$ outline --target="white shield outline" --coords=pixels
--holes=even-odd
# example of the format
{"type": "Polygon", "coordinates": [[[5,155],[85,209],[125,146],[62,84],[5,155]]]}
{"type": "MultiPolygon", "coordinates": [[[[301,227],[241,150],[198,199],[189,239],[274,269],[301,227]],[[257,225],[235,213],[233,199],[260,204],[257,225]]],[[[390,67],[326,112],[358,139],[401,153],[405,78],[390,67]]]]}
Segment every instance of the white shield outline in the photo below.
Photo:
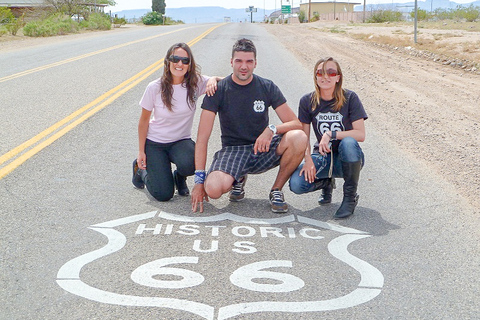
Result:
{"type": "MultiPolygon", "coordinates": [[[[268,225],[298,221],[299,222],[344,234],[330,241],[328,248],[330,254],[360,273],[361,279],[357,289],[343,296],[334,299],[315,301],[293,302],[262,301],[229,305],[219,308],[217,320],[222,320],[243,314],[265,312],[287,312],[291,313],[316,312],[349,308],[370,301],[380,294],[385,279],[379,270],[363,260],[350,254],[347,249],[351,242],[372,236],[365,232],[300,216],[289,215],[272,219],[252,219],[228,213],[205,217],[191,217],[172,214],[161,211],[158,215],[159,218],[175,221],[203,223],[227,220],[252,224],[268,224],[268,225]]],[[[124,295],[97,289],[83,282],[80,278],[80,272],[83,267],[90,263],[120,250],[125,246],[127,240],[124,234],[114,229],[116,227],[153,218],[157,215],[157,210],[146,213],[127,217],[90,226],[89,228],[102,234],[108,238],[108,243],[104,247],[82,255],[67,262],[59,270],[57,274],[57,284],[65,290],[71,293],[93,301],[110,304],[128,306],[160,307],[174,309],[189,312],[209,320],[214,320],[215,307],[205,304],[187,300],[156,297],[144,297],[129,295],[124,295]]]]}

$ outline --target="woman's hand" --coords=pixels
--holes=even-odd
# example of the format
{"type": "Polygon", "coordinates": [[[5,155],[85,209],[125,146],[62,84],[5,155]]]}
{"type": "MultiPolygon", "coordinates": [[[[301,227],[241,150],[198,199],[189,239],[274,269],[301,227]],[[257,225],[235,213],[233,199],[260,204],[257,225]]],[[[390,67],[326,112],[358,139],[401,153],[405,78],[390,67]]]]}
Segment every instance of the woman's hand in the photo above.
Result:
{"type": "Polygon", "coordinates": [[[217,89],[217,78],[215,77],[211,77],[207,82],[206,91],[206,95],[209,96],[213,96],[215,93],[217,89]]]}
{"type": "Polygon", "coordinates": [[[328,131],[323,134],[323,135],[318,147],[319,149],[319,153],[324,156],[328,153],[332,152],[331,151],[330,146],[331,133],[332,132],[328,131]]]}
{"type": "Polygon", "coordinates": [[[146,154],[143,152],[139,152],[138,156],[137,157],[137,164],[139,169],[145,170],[146,168],[146,154]]]}
{"type": "Polygon", "coordinates": [[[312,159],[311,156],[307,156],[309,157],[305,157],[305,162],[299,174],[301,176],[303,173],[306,181],[310,183],[313,183],[316,177],[316,169],[312,159]]]}

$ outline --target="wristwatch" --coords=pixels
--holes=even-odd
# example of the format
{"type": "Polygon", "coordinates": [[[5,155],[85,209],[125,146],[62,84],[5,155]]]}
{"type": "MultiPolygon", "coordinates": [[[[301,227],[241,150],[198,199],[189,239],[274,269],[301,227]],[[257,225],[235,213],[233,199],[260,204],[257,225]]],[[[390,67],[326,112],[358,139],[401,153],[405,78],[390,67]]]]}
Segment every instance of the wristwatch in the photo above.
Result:
{"type": "Polygon", "coordinates": [[[273,124],[269,124],[268,127],[273,133],[275,135],[277,131],[277,129],[275,125],[273,124]]]}
{"type": "Polygon", "coordinates": [[[331,134],[331,141],[333,141],[337,140],[337,131],[332,131],[331,134]]]}

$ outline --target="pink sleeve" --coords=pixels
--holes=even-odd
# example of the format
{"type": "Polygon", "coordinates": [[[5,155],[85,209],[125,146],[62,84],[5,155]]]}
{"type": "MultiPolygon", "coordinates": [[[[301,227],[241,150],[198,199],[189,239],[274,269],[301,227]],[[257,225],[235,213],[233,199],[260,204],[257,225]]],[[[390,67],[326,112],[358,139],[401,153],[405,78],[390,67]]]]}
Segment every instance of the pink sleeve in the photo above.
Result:
{"type": "Polygon", "coordinates": [[[159,89],[157,85],[154,83],[150,83],[145,90],[145,91],[142,98],[139,103],[141,107],[151,112],[154,108],[156,95],[159,89]]]}

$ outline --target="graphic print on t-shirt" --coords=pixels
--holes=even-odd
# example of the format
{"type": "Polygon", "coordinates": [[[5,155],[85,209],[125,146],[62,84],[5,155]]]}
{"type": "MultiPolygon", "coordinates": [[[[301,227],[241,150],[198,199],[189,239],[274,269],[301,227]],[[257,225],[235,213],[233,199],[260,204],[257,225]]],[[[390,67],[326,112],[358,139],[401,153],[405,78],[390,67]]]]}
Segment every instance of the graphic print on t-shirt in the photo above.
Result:
{"type": "Polygon", "coordinates": [[[343,120],[343,116],[341,113],[337,112],[335,113],[329,112],[327,113],[320,113],[315,117],[317,121],[317,128],[319,132],[323,135],[325,132],[330,131],[345,131],[345,129],[342,120],[343,120]]]}
{"type": "Polygon", "coordinates": [[[255,103],[254,104],[253,108],[255,112],[259,113],[263,113],[265,110],[265,103],[264,101],[257,100],[253,102],[255,103]]]}

